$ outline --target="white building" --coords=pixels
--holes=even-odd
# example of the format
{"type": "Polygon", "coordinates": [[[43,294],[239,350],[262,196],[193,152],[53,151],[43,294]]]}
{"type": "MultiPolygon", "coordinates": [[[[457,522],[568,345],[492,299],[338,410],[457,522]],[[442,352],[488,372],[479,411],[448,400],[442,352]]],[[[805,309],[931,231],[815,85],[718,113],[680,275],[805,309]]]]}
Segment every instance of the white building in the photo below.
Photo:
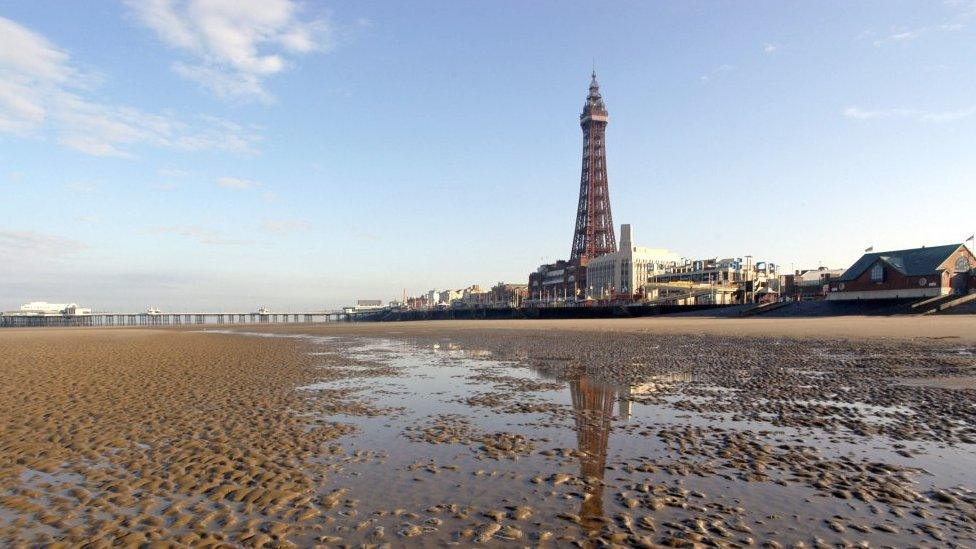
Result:
{"type": "MultiPolygon", "coordinates": [[[[649,292],[656,291],[660,297],[671,293],[708,291],[709,295],[702,298],[714,303],[750,302],[772,300],[778,298],[780,286],[776,265],[765,261],[754,262],[751,256],[746,256],[745,261],[742,257],[717,259],[686,260],[650,277],[646,286],[649,292]]],[[[703,300],[697,300],[693,303],[698,303],[703,300]]]]}
{"type": "Polygon", "coordinates": [[[22,305],[18,311],[12,314],[24,316],[47,316],[70,315],[88,315],[92,312],[90,308],[83,308],[74,303],[50,303],[42,301],[37,301],[22,305]]]}
{"type": "MultiPolygon", "coordinates": [[[[467,306],[482,306],[487,304],[490,299],[491,293],[481,288],[480,285],[475,284],[462,290],[462,296],[460,301],[460,305],[467,306]]],[[[451,305],[458,305],[457,300],[451,305]]]]}
{"type": "Polygon", "coordinates": [[[651,276],[663,272],[668,268],[676,264],[679,256],[665,249],[636,246],[631,224],[623,224],[620,231],[621,239],[618,251],[591,259],[587,265],[587,295],[595,299],[609,298],[615,295],[633,295],[640,291],[644,282],[651,276]]]}
{"type": "Polygon", "coordinates": [[[437,305],[451,306],[455,300],[462,300],[464,293],[464,291],[460,289],[449,289],[440,292],[438,295],[437,305]]]}

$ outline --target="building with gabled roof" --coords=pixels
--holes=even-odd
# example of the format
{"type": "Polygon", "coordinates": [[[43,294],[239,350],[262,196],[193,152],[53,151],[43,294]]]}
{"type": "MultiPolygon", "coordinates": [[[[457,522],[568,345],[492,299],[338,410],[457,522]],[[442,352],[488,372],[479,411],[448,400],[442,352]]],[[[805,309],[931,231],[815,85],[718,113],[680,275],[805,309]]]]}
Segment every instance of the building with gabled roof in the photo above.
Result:
{"type": "Polygon", "coordinates": [[[840,276],[830,281],[828,300],[897,299],[932,297],[953,294],[964,294],[976,288],[971,288],[972,271],[976,266],[976,256],[962,243],[947,245],[881,252],[866,253],[840,276]]]}

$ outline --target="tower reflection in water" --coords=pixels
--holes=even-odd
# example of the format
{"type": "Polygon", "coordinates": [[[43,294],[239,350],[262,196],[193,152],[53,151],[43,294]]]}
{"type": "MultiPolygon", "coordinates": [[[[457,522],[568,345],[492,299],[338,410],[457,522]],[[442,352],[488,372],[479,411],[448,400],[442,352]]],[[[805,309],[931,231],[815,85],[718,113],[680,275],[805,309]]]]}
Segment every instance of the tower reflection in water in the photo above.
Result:
{"type": "Polygon", "coordinates": [[[629,420],[633,413],[633,397],[652,393],[675,383],[693,381],[694,377],[691,373],[678,372],[654,376],[643,383],[634,385],[614,386],[596,382],[583,376],[569,382],[576,428],[577,448],[580,452],[580,475],[585,481],[585,492],[580,514],[581,524],[585,531],[592,532],[600,530],[606,521],[604,511],[604,480],[608,451],[609,436],[612,429],[614,402],[618,403],[617,420],[629,420]]]}
{"type": "MultiPolygon", "coordinates": [[[[580,514],[582,528],[589,532],[598,530],[604,525],[603,492],[603,484],[607,458],[609,435],[612,428],[613,409],[617,391],[611,387],[593,382],[584,377],[570,381],[570,387],[576,427],[577,445],[580,455],[581,476],[585,481],[585,492],[580,514]]],[[[630,414],[630,401],[621,399],[621,416],[630,414]]]]}

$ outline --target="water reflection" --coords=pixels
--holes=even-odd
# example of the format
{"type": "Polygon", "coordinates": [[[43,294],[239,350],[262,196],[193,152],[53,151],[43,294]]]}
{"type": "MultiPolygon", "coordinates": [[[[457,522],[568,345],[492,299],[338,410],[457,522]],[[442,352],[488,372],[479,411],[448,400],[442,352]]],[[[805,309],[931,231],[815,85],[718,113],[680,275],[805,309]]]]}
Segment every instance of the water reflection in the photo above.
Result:
{"type": "Polygon", "coordinates": [[[692,374],[683,372],[653,376],[643,383],[628,385],[610,385],[593,380],[583,375],[569,382],[576,429],[577,447],[580,453],[580,475],[585,481],[584,497],[579,515],[583,529],[589,533],[599,531],[606,521],[603,502],[604,492],[604,481],[608,451],[609,437],[612,427],[614,402],[618,409],[617,419],[626,421],[630,419],[633,413],[634,398],[658,391],[665,385],[694,380],[692,374]]]}
{"type": "Polygon", "coordinates": [[[584,377],[569,382],[576,426],[577,444],[580,455],[580,475],[586,482],[585,493],[580,514],[583,528],[588,532],[600,529],[604,521],[603,498],[603,486],[612,416],[616,393],[614,389],[606,385],[595,383],[584,377]]]}

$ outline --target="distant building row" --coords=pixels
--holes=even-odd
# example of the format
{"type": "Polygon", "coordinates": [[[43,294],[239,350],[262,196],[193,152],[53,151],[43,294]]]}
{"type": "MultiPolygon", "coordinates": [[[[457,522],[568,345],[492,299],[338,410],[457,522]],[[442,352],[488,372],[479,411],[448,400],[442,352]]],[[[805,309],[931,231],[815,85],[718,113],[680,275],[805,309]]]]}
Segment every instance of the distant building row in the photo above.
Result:
{"type": "Polygon", "coordinates": [[[753,262],[752,257],[714,258],[694,260],[683,258],[665,249],[643,247],[635,243],[633,227],[625,223],[621,228],[621,241],[619,250],[590,258],[587,263],[562,261],[544,265],[529,275],[529,304],[543,305],[564,304],[577,304],[593,301],[646,301],[669,300],[679,304],[698,304],[705,303],[726,304],[779,299],[780,285],[776,265],[763,261],[753,262]]]}
{"type": "Polygon", "coordinates": [[[473,285],[462,289],[430,290],[423,295],[407,298],[402,306],[409,309],[456,308],[469,307],[473,308],[486,307],[497,308],[522,306],[527,294],[527,285],[521,284],[511,284],[500,282],[488,290],[481,289],[480,285],[473,285]]]}

